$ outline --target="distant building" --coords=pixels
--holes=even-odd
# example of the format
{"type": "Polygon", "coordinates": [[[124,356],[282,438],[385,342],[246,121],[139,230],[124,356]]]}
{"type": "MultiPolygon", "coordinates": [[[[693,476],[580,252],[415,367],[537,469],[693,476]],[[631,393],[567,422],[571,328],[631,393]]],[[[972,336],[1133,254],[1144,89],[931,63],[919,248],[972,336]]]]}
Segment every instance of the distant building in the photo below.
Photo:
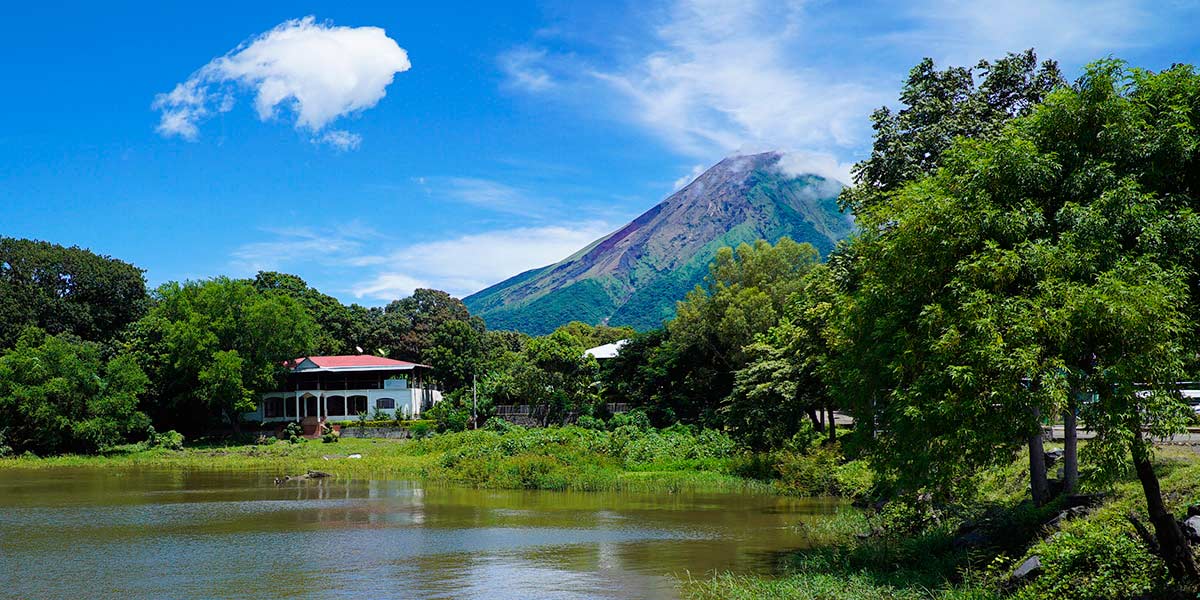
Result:
{"type": "Polygon", "coordinates": [[[289,370],[283,390],[263,393],[256,410],[243,415],[245,420],[267,423],[314,421],[344,421],[357,419],[361,413],[372,417],[377,411],[390,418],[397,416],[414,418],[441,400],[441,393],[427,384],[430,366],[369,355],[346,355],[342,356],[314,356],[299,358],[288,362],[289,370]]]}
{"type": "Polygon", "coordinates": [[[619,355],[620,349],[629,342],[628,338],[611,343],[599,346],[585,350],[585,355],[589,355],[599,360],[609,359],[614,358],[619,355]]]}

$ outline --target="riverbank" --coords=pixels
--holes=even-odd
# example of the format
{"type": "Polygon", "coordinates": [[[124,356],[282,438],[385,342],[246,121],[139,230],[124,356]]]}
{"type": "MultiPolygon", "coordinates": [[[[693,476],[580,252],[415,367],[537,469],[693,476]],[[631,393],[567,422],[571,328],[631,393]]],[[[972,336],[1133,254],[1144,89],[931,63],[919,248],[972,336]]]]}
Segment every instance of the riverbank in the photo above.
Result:
{"type": "Polygon", "coordinates": [[[339,477],[362,478],[416,479],[482,488],[593,491],[677,492],[690,490],[771,493],[777,491],[769,483],[743,475],[748,458],[735,450],[730,438],[714,431],[677,428],[664,430],[621,428],[613,432],[575,427],[532,429],[514,427],[501,431],[483,430],[436,435],[416,440],[342,438],[337,444],[311,440],[294,443],[273,440],[260,444],[223,440],[199,440],[180,449],[152,448],[140,443],[118,447],[99,455],[0,458],[0,470],[65,467],[254,470],[282,476],[317,470],[339,477]]]}
{"type": "MultiPolygon", "coordinates": [[[[1063,499],[1037,509],[1027,501],[1026,456],[1019,456],[1011,465],[979,476],[976,495],[962,505],[943,507],[922,514],[909,506],[886,507],[877,514],[844,512],[817,525],[822,544],[790,554],[780,561],[781,576],[753,576],[729,574],[684,583],[685,595],[696,600],[725,599],[923,600],[1046,599],[1069,597],[1105,599],[1146,598],[1195,598],[1195,591],[1181,592],[1169,579],[1162,561],[1150,552],[1128,517],[1132,514],[1147,524],[1141,487],[1131,475],[1111,486],[1086,488],[1082,491],[1102,496],[1096,505],[1072,510],[1063,499]],[[1035,556],[1039,565],[1031,578],[1013,580],[1012,572],[1035,556]]],[[[1200,454],[1195,447],[1160,447],[1157,459],[1163,494],[1171,510],[1181,518],[1189,506],[1200,503],[1200,454]]]]}

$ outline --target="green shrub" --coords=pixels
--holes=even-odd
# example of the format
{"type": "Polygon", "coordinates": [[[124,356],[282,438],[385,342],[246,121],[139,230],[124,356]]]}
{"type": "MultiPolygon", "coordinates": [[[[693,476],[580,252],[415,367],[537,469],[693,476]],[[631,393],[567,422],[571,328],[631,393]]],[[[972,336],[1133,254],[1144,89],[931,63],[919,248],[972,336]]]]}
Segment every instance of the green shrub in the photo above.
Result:
{"type": "Polygon", "coordinates": [[[322,435],[322,443],[335,443],[339,442],[340,438],[337,432],[330,431],[322,435]]]}
{"type": "Polygon", "coordinates": [[[302,436],[303,432],[302,426],[298,423],[294,422],[290,422],[284,429],[284,439],[293,444],[299,443],[305,440],[302,436]]]}
{"type": "Polygon", "coordinates": [[[812,496],[831,495],[837,492],[838,486],[835,474],[841,460],[840,453],[833,447],[814,446],[805,453],[790,451],[777,452],[777,465],[778,479],[773,483],[780,493],[803,496],[812,496]]]}
{"type": "Polygon", "coordinates": [[[1167,576],[1163,562],[1149,552],[1134,535],[1128,524],[1116,519],[1070,520],[1060,532],[1034,545],[1029,551],[1029,555],[1039,555],[1043,568],[1042,575],[1018,591],[1015,598],[1032,600],[1037,598],[1120,599],[1146,595],[1159,589],[1164,585],[1167,576]]]}
{"type": "Polygon", "coordinates": [[[483,424],[483,429],[488,431],[503,432],[513,431],[516,428],[523,428],[499,417],[491,417],[483,424]]]}
{"type": "Polygon", "coordinates": [[[148,440],[151,447],[173,450],[183,450],[184,436],[176,431],[172,430],[160,433],[155,432],[152,427],[148,429],[150,434],[148,440]]]}
{"type": "Polygon", "coordinates": [[[854,460],[836,467],[834,474],[834,479],[837,486],[837,493],[842,496],[850,498],[858,498],[865,497],[870,491],[874,483],[874,474],[867,462],[862,460],[854,460]]]}
{"type": "Polygon", "coordinates": [[[652,428],[649,418],[643,409],[637,408],[624,413],[618,413],[613,415],[608,422],[608,428],[613,431],[622,427],[629,426],[644,430],[652,428]]]}
{"type": "Polygon", "coordinates": [[[584,429],[601,430],[606,430],[606,423],[601,419],[588,415],[581,415],[576,421],[575,425],[584,429]]]}
{"type": "Polygon", "coordinates": [[[424,439],[430,435],[432,428],[430,421],[420,420],[422,421],[412,421],[408,428],[413,439],[424,439]]]}
{"type": "Polygon", "coordinates": [[[464,407],[456,407],[449,400],[439,403],[424,413],[426,417],[435,421],[438,433],[465,431],[470,420],[470,412],[464,407]]]}

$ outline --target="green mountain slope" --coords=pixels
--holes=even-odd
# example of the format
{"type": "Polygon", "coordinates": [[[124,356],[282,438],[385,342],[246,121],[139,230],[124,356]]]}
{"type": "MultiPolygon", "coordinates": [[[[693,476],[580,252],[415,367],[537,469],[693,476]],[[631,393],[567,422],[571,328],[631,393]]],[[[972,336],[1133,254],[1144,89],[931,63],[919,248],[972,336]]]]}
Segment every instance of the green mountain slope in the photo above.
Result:
{"type": "Polygon", "coordinates": [[[627,225],[598,240],[556,264],[522,273],[463,299],[469,309],[484,318],[490,329],[515,329],[536,335],[544,334],[569,321],[578,320],[594,324],[629,325],[641,330],[657,327],[674,314],[676,302],[702,280],[718,248],[763,239],[773,242],[783,236],[812,244],[824,255],[852,230],[851,220],[838,211],[836,200],[841,184],[815,175],[788,175],[779,168],[780,153],[766,153],[726,158],[686,186],[627,225]]]}

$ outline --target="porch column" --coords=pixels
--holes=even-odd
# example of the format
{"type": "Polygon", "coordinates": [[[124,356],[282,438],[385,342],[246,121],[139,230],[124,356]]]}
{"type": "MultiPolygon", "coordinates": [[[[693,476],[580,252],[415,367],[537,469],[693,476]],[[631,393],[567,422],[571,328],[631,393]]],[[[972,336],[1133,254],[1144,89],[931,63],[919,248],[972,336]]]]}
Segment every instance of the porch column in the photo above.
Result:
{"type": "Polygon", "coordinates": [[[295,405],[295,409],[294,413],[296,422],[300,422],[300,408],[299,397],[298,392],[295,392],[293,397],[295,405]]]}
{"type": "Polygon", "coordinates": [[[325,394],[321,394],[321,405],[320,409],[321,413],[320,417],[323,418],[327,417],[328,413],[327,412],[327,407],[326,398],[325,394]]]}

